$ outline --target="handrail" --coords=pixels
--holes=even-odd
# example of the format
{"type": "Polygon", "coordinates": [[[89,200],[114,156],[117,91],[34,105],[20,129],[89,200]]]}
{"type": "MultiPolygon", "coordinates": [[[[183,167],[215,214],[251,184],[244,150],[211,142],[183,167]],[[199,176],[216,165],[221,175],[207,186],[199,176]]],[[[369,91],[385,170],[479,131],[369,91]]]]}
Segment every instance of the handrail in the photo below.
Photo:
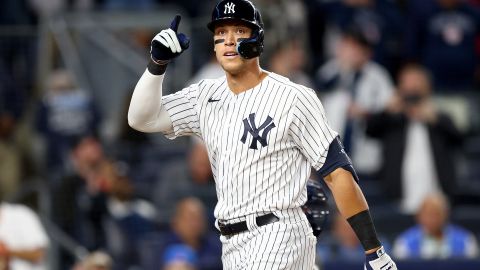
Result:
{"type": "Polygon", "coordinates": [[[60,16],[56,18],[49,21],[48,25],[60,49],[60,53],[66,65],[69,70],[73,71],[75,77],[79,85],[84,89],[88,89],[92,88],[86,76],[85,71],[81,63],[79,55],[74,42],[68,31],[68,27],[64,17],[60,16]]]}
{"type": "Polygon", "coordinates": [[[129,48],[114,36],[100,27],[99,27],[92,31],[86,32],[85,35],[89,40],[115,59],[127,69],[133,73],[140,76],[142,73],[145,66],[146,61],[144,56],[134,51],[129,48]]]}
{"type": "Polygon", "coordinates": [[[66,233],[63,231],[47,217],[43,215],[40,216],[42,222],[46,229],[51,239],[57,243],[65,250],[79,261],[85,258],[89,253],[88,249],[81,245],[66,233]]]}

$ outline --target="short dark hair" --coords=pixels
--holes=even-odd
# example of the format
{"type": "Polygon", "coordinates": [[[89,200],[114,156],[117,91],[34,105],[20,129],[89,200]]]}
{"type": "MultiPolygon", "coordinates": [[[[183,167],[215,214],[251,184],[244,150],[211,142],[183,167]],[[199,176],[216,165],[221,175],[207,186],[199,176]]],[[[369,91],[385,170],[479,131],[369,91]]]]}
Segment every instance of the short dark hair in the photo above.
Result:
{"type": "Polygon", "coordinates": [[[342,35],[344,38],[348,38],[353,40],[365,48],[370,49],[374,46],[374,42],[367,37],[364,30],[357,26],[352,26],[347,27],[343,30],[342,35]]]}

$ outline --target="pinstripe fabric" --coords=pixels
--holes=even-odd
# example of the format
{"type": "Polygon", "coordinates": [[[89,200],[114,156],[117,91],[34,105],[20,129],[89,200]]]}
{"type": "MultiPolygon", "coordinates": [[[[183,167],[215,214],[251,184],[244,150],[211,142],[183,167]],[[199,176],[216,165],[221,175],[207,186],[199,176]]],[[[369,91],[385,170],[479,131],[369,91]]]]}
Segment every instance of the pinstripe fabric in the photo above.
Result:
{"type": "Polygon", "coordinates": [[[306,185],[312,167],[320,170],[326,158],[329,144],[338,135],[328,125],[323,108],[314,91],[273,73],[269,74],[258,86],[237,95],[233,94],[228,87],[225,76],[214,80],[204,80],[197,84],[192,85],[174,94],[162,97],[162,101],[173,122],[173,130],[165,135],[171,139],[181,136],[194,135],[202,137],[206,145],[215,180],[218,201],[214,214],[217,220],[223,220],[229,223],[247,219],[250,231],[228,238],[222,237],[224,269],[313,269],[316,239],[313,235],[309,224],[300,208],[307,200],[306,185]],[[256,216],[272,212],[283,217],[278,222],[258,228],[253,221],[256,216]]]}
{"type": "Polygon", "coordinates": [[[221,240],[223,247],[222,257],[223,269],[234,270],[246,269],[253,270],[297,269],[308,270],[314,269],[316,239],[311,232],[310,226],[300,209],[296,210],[292,209],[288,211],[277,211],[275,214],[281,218],[278,222],[255,228],[247,232],[239,234],[229,237],[221,236],[221,240]]]}
{"type": "MultiPolygon", "coordinates": [[[[207,147],[210,161],[215,179],[218,201],[215,211],[216,219],[230,220],[256,213],[267,213],[272,211],[299,207],[306,202],[306,183],[312,166],[318,170],[324,163],[330,142],[338,135],[328,125],[322,106],[314,91],[273,73],[270,74],[257,86],[235,96],[229,89],[225,77],[213,80],[204,80],[174,94],[163,97],[163,104],[171,117],[173,125],[173,132],[164,135],[171,139],[186,135],[196,135],[202,137],[207,147]],[[270,116],[275,126],[266,135],[267,146],[257,143],[258,149],[249,148],[255,138],[248,132],[245,143],[241,141],[245,131],[245,121],[253,112],[256,128],[260,126],[270,116]]],[[[260,135],[266,130],[260,130],[260,135]]]]}

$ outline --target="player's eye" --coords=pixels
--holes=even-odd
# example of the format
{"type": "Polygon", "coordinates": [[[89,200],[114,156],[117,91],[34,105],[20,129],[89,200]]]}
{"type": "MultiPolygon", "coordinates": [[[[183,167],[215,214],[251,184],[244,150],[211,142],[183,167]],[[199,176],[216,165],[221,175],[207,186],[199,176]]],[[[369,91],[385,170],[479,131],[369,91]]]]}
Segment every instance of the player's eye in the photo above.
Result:
{"type": "Polygon", "coordinates": [[[225,35],[226,31],[223,29],[219,29],[216,31],[216,35],[221,35],[219,36],[225,35]]]}
{"type": "Polygon", "coordinates": [[[237,31],[238,34],[245,34],[246,32],[247,31],[243,28],[238,28],[237,31]]]}

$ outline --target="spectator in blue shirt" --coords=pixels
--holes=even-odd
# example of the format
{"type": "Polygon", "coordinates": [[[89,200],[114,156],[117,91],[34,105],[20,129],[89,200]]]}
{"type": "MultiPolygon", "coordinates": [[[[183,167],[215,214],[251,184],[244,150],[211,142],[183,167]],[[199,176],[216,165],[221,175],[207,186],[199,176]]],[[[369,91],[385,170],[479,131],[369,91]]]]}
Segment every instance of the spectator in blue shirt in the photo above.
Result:
{"type": "MultiPolygon", "coordinates": [[[[221,256],[221,244],[217,234],[209,231],[207,226],[205,208],[201,201],[193,197],[189,197],[182,200],[177,204],[174,215],[171,222],[171,231],[167,236],[165,241],[163,250],[167,251],[169,247],[180,244],[185,244],[193,250],[198,258],[197,264],[196,265],[199,270],[218,270],[222,269],[221,256]]],[[[163,261],[161,266],[165,266],[168,261],[163,261]]]]}
{"type": "Polygon", "coordinates": [[[448,219],[449,211],[449,207],[447,199],[442,194],[437,193],[427,196],[417,214],[417,225],[407,230],[395,240],[393,254],[398,258],[444,259],[447,258],[473,258],[479,255],[478,244],[473,234],[461,227],[451,224],[448,219]]]}
{"type": "Polygon", "coordinates": [[[197,270],[196,265],[198,264],[198,260],[196,252],[192,248],[187,245],[181,244],[177,244],[175,245],[169,246],[163,255],[163,259],[165,263],[163,270],[197,270]]]}

